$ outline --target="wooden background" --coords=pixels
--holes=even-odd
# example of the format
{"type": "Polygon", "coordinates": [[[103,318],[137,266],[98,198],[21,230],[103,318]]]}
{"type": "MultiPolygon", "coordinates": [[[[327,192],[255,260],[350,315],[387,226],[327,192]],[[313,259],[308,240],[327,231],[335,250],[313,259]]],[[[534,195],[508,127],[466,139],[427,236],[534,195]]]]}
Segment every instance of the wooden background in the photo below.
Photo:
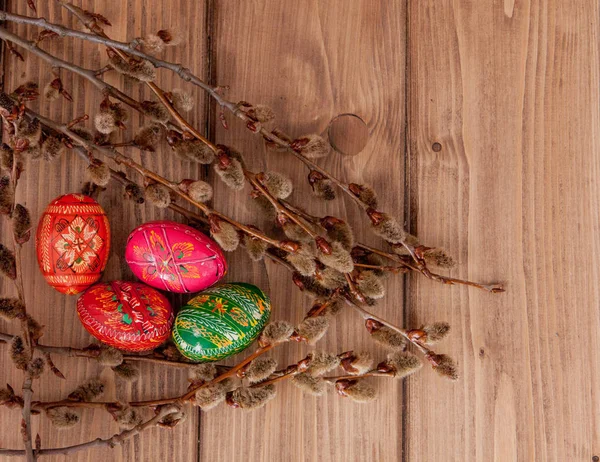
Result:
{"type": "MultiPolygon", "coordinates": [[[[334,155],[322,164],[346,179],[371,182],[381,192],[383,208],[405,218],[408,227],[426,243],[447,248],[460,263],[451,275],[486,281],[505,280],[508,292],[495,296],[472,289],[443,286],[416,276],[390,278],[387,283],[388,295],[376,312],[394,323],[415,326],[427,321],[447,320],[454,329],[441,348],[458,360],[462,379],[449,384],[427,369],[405,381],[380,381],[381,399],[369,406],[354,404],[332,394],[320,399],[305,396],[289,385],[280,386],[277,400],[253,414],[222,407],[202,415],[195,413],[173,431],[154,429],[117,448],[82,453],[68,460],[175,460],[490,461],[593,461],[600,454],[599,335],[600,196],[599,107],[599,14],[597,1],[457,0],[251,0],[132,0],[114,3],[85,0],[76,2],[111,19],[110,36],[123,40],[171,26],[185,33],[185,44],[164,54],[167,59],[182,62],[211,82],[231,86],[228,97],[269,104],[279,115],[280,127],[293,134],[325,132],[331,119],[342,113],[356,114],[366,122],[369,135],[366,147],[355,157],[334,155]]],[[[108,381],[107,398],[150,398],[185,390],[185,373],[144,365],[142,381],[124,385],[94,363],[56,357],[57,366],[68,376],[66,382],[47,375],[34,386],[42,400],[62,397],[85,376],[98,375],[108,381]]],[[[75,301],[48,288],[38,271],[32,242],[25,250],[28,304],[35,317],[48,326],[45,343],[86,346],[91,339],[76,320],[75,301]]],[[[187,86],[199,101],[191,121],[217,141],[243,150],[253,170],[274,169],[290,175],[298,187],[291,199],[306,203],[305,171],[286,156],[267,153],[261,143],[233,120],[228,132],[215,123],[215,108],[198,89],[187,86]]],[[[71,152],[52,166],[27,165],[18,196],[37,218],[53,197],[82,188],[84,164],[71,152]]],[[[268,263],[254,264],[240,251],[230,255],[230,280],[250,281],[268,290],[275,305],[274,317],[299,321],[310,303],[292,285],[285,271],[268,263]]],[[[113,251],[104,279],[133,277],[121,258],[128,232],[145,221],[174,215],[122,201],[122,190],[114,186],[99,197],[113,224],[113,251]]],[[[130,153],[169,178],[206,177],[216,186],[214,206],[243,221],[259,223],[242,192],[233,197],[208,172],[172,157],[167,148],[153,154],[130,153]]],[[[34,431],[41,433],[43,444],[53,447],[85,441],[92,435],[109,436],[118,429],[100,412],[86,411],[79,426],[63,433],[52,428],[44,417],[34,417],[34,431]]],[[[76,101],[39,104],[41,112],[66,121],[83,113],[95,114],[100,95],[86,83],[65,73],[62,78],[76,101]]],[[[384,352],[371,343],[353,312],[342,313],[320,347],[332,351],[366,347],[381,356],[384,352]]],[[[107,61],[101,47],[63,39],[45,45],[48,50],[98,69],[107,61]]],[[[49,68],[31,56],[23,63],[6,58],[4,84],[9,90],[27,78],[46,83],[49,68]]],[[[310,204],[310,210],[348,217],[360,239],[378,243],[364,228],[364,219],[347,199],[328,204],[310,204]]],[[[18,411],[0,410],[0,447],[19,447],[18,411]]],[[[55,22],[75,23],[55,2],[37,0],[39,14],[55,22]]],[[[4,352],[0,357],[1,382],[21,383],[4,352]]],[[[295,360],[307,350],[296,345],[276,355],[283,365],[295,360]]],[[[157,82],[164,87],[180,87],[182,82],[163,70],[157,82]]],[[[25,1],[10,0],[9,10],[30,15],[25,1]]],[[[140,87],[124,83],[125,91],[142,98],[140,87]]],[[[9,26],[33,38],[31,28],[9,26]]],[[[2,294],[12,293],[12,287],[3,281],[2,294]]],[[[124,84],[113,75],[105,76],[112,84],[124,84]]]]}

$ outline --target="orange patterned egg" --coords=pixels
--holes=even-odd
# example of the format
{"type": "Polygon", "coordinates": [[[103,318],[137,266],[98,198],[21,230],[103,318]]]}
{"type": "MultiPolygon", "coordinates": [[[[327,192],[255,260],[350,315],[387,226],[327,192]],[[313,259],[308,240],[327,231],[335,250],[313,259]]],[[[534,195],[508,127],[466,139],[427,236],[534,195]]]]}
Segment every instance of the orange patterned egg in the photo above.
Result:
{"type": "Polygon", "coordinates": [[[154,289],[142,283],[119,281],[113,281],[106,283],[99,283],[91,287],[80,296],[77,303],[77,311],[81,322],[87,331],[102,342],[118,349],[129,351],[145,351],[153,349],[162,344],[169,337],[174,318],[174,312],[166,297],[154,289]]]}
{"type": "Polygon", "coordinates": [[[67,294],[78,294],[99,280],[108,260],[110,245],[110,230],[105,211],[93,198],[80,194],[67,194],[57,198],[50,203],[40,218],[36,235],[36,248],[39,267],[46,281],[59,292],[67,294]]]}

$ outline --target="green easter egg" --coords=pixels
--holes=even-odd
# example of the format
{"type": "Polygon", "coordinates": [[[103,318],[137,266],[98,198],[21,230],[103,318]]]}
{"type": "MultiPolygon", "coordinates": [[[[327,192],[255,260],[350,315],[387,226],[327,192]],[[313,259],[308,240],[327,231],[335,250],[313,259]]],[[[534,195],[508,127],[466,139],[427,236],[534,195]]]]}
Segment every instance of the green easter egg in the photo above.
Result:
{"type": "Polygon", "coordinates": [[[270,316],[271,306],[269,297],[256,286],[245,283],[230,283],[216,286],[202,292],[190,301],[179,311],[174,324],[172,333],[175,344],[181,353],[190,360],[205,362],[216,361],[237,353],[248,347],[258,336],[266,324],[270,316]]]}

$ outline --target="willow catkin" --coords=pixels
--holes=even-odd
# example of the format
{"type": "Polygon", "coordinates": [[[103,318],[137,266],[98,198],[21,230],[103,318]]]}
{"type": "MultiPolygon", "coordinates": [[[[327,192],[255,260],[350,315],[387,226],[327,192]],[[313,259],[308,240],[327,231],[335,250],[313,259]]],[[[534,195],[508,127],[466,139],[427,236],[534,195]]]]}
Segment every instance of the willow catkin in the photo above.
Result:
{"type": "Polygon", "coordinates": [[[171,93],[171,97],[172,103],[175,108],[178,112],[188,112],[192,110],[194,106],[194,100],[192,96],[187,92],[181,89],[174,89],[171,93]]]}
{"type": "Polygon", "coordinates": [[[11,342],[10,349],[10,357],[14,364],[17,369],[26,370],[29,362],[28,356],[24,342],[21,336],[14,336],[11,342]]]}
{"type": "Polygon", "coordinates": [[[296,329],[300,337],[305,339],[311,345],[315,343],[324,336],[329,327],[330,323],[328,318],[324,316],[317,316],[308,318],[298,325],[296,329]]]}
{"type": "Polygon", "coordinates": [[[14,253],[4,245],[0,243],[0,273],[7,277],[11,279],[16,279],[16,263],[14,253]]]}
{"type": "Polygon", "coordinates": [[[78,401],[83,401],[88,402],[102,395],[104,391],[104,384],[98,379],[91,379],[78,387],[72,392],[68,396],[68,398],[78,401]]]}
{"type": "Polygon", "coordinates": [[[344,396],[347,396],[355,402],[360,403],[366,403],[374,400],[377,396],[376,390],[364,380],[359,380],[344,389],[344,396]]]}
{"type": "Polygon", "coordinates": [[[264,345],[270,345],[280,343],[287,340],[294,333],[294,328],[291,324],[286,321],[279,320],[270,322],[263,330],[260,336],[260,343],[264,345]]]}
{"type": "Polygon", "coordinates": [[[321,220],[321,222],[327,230],[327,237],[331,242],[335,241],[340,242],[345,249],[349,251],[354,247],[355,240],[353,231],[347,222],[337,219],[333,219],[333,217],[326,217],[321,220]]]}
{"type": "Polygon", "coordinates": [[[325,267],[327,268],[320,269],[316,277],[316,282],[325,288],[333,290],[346,285],[347,282],[344,274],[330,267],[325,267]]]}
{"type": "Polygon", "coordinates": [[[268,106],[260,104],[257,104],[249,110],[248,114],[263,125],[267,125],[275,121],[275,114],[273,110],[268,106]]]}
{"type": "Polygon", "coordinates": [[[153,205],[159,208],[165,208],[169,206],[171,202],[170,190],[166,186],[159,184],[151,184],[146,187],[144,193],[145,199],[153,205]]]}
{"type": "Polygon", "coordinates": [[[6,320],[12,320],[23,313],[24,313],[25,309],[25,305],[17,298],[0,298],[0,317],[6,320]]]}
{"type": "Polygon", "coordinates": [[[422,367],[422,363],[414,354],[407,352],[396,352],[388,354],[387,364],[392,367],[395,373],[395,377],[399,379],[403,378],[417,371],[422,367]]]}
{"type": "Polygon", "coordinates": [[[436,372],[443,377],[447,378],[452,381],[456,381],[459,377],[456,364],[452,358],[444,354],[432,354],[427,355],[428,360],[430,361],[435,372],[436,372]]]}
{"type": "Polygon", "coordinates": [[[264,257],[268,248],[269,244],[263,240],[255,237],[245,233],[244,232],[241,242],[247,253],[252,260],[256,262],[262,260],[264,257]]]}
{"type": "Polygon", "coordinates": [[[269,401],[275,398],[276,392],[274,385],[267,385],[262,387],[242,387],[235,389],[232,393],[232,400],[241,408],[245,410],[254,410],[262,407],[269,401]]]}
{"type": "Polygon", "coordinates": [[[140,376],[140,372],[139,368],[135,365],[128,362],[124,361],[116,367],[111,367],[116,376],[128,382],[132,382],[137,381],[140,376]]]}
{"type": "Polygon", "coordinates": [[[310,134],[301,137],[293,141],[291,145],[293,149],[298,151],[307,158],[316,159],[324,157],[330,154],[331,150],[330,144],[322,137],[316,134],[310,134]]]}
{"type": "Polygon", "coordinates": [[[381,213],[381,218],[377,223],[373,223],[371,227],[375,233],[389,242],[394,244],[398,244],[403,242],[407,234],[403,227],[396,221],[396,219],[387,214],[381,213]]]}
{"type": "Polygon", "coordinates": [[[374,363],[374,359],[371,353],[365,351],[361,352],[353,353],[351,356],[342,360],[341,365],[345,371],[352,375],[361,375],[366,373],[370,371],[373,367],[374,363]]]}
{"type": "Polygon", "coordinates": [[[205,386],[197,390],[192,401],[194,405],[198,406],[204,411],[206,411],[214,408],[225,400],[227,391],[223,383],[217,383],[205,386]]]}
{"type": "Polygon", "coordinates": [[[224,221],[220,221],[217,226],[211,226],[211,231],[210,229],[211,236],[220,246],[224,250],[230,252],[236,250],[239,245],[240,241],[238,230],[233,225],[228,222],[224,221]]]}
{"type": "Polygon", "coordinates": [[[215,158],[215,154],[211,147],[201,140],[195,139],[191,140],[181,140],[175,143],[173,147],[175,153],[185,160],[196,162],[202,164],[209,164],[213,162],[215,158]]]}
{"type": "Polygon", "coordinates": [[[371,298],[375,299],[379,299],[385,297],[385,287],[379,277],[372,271],[367,270],[359,273],[357,280],[357,286],[360,292],[364,295],[371,298]]]}
{"type": "Polygon", "coordinates": [[[378,209],[378,202],[376,194],[373,188],[370,185],[362,184],[351,183],[348,185],[350,190],[358,199],[369,207],[374,209],[378,209]]]}
{"type": "Polygon", "coordinates": [[[0,214],[9,214],[12,208],[14,201],[14,189],[8,176],[4,176],[0,178],[0,214]]]}
{"type": "Polygon", "coordinates": [[[114,348],[106,346],[102,346],[96,359],[100,365],[108,367],[115,367],[120,365],[123,361],[123,354],[118,350],[114,348]]]}
{"type": "Polygon", "coordinates": [[[190,367],[189,372],[189,376],[191,380],[196,381],[210,382],[217,374],[217,369],[214,363],[204,363],[190,367]]]}
{"type": "Polygon", "coordinates": [[[456,264],[454,260],[445,250],[437,248],[433,248],[425,251],[423,255],[426,264],[437,267],[446,269],[450,269],[456,266],[456,264]]]}
{"type": "Polygon", "coordinates": [[[103,134],[109,134],[117,129],[116,120],[112,113],[108,112],[99,112],[94,118],[94,124],[97,131],[103,134]]]}
{"type": "Polygon", "coordinates": [[[140,413],[139,409],[126,405],[121,407],[121,409],[111,412],[116,422],[123,428],[130,429],[141,423],[143,419],[140,413]]]}
{"type": "Polygon", "coordinates": [[[322,351],[314,351],[308,354],[310,359],[308,368],[306,372],[314,376],[320,376],[336,368],[340,365],[340,358],[336,354],[322,351]]]}
{"type": "Polygon", "coordinates": [[[20,204],[16,204],[12,216],[12,227],[15,238],[18,242],[23,242],[28,239],[28,235],[30,232],[32,226],[31,217],[28,209],[20,204]]]}
{"type": "Polygon", "coordinates": [[[65,151],[65,147],[62,141],[58,138],[53,136],[48,136],[43,142],[40,146],[41,158],[46,161],[50,162],[61,156],[65,151]]]}
{"type": "Polygon", "coordinates": [[[240,161],[236,159],[230,159],[229,165],[224,166],[219,163],[215,163],[214,169],[224,183],[230,188],[234,190],[242,190],[245,184],[245,178],[242,165],[240,161]]]}
{"type": "Polygon", "coordinates": [[[45,411],[48,418],[53,425],[60,429],[66,429],[75,426],[80,420],[79,410],[70,407],[62,406],[58,407],[50,408],[45,411]]]}
{"type": "Polygon", "coordinates": [[[245,371],[245,376],[249,381],[251,383],[257,383],[262,381],[268,378],[275,370],[277,366],[277,361],[272,358],[261,358],[259,357],[250,362],[245,371]]]}
{"type": "Polygon", "coordinates": [[[342,273],[350,273],[354,268],[354,264],[350,253],[345,249],[341,243],[336,241],[331,243],[332,252],[328,255],[320,251],[317,254],[318,259],[325,265],[334,269],[342,273]]]}
{"type": "Polygon", "coordinates": [[[262,183],[271,194],[275,197],[279,199],[285,199],[289,197],[293,190],[293,186],[292,182],[289,178],[282,174],[277,172],[267,171],[262,177],[262,183]]]}
{"type": "Polygon", "coordinates": [[[156,122],[161,123],[166,123],[170,119],[170,115],[167,109],[160,102],[154,101],[149,101],[147,100],[142,102],[140,108],[142,113],[147,117],[156,122]]]}
{"type": "Polygon", "coordinates": [[[299,252],[292,253],[288,253],[285,258],[289,263],[293,265],[296,270],[301,274],[305,276],[314,276],[316,269],[316,263],[314,254],[311,254],[310,249],[303,245],[303,246],[299,252]]]}
{"type": "Polygon", "coordinates": [[[42,357],[38,357],[29,362],[27,366],[27,375],[33,379],[36,379],[40,377],[44,371],[45,367],[45,361],[42,357]]]}
{"type": "Polygon", "coordinates": [[[133,140],[136,146],[141,150],[152,152],[154,152],[160,140],[161,132],[161,125],[154,123],[142,127],[138,130],[133,140]]]}
{"type": "Polygon", "coordinates": [[[306,393],[315,396],[322,396],[327,390],[327,382],[323,378],[314,376],[308,373],[300,373],[293,376],[291,380],[292,384],[294,385],[306,393]]]}
{"type": "Polygon", "coordinates": [[[111,177],[111,173],[109,167],[104,163],[96,159],[95,159],[87,167],[86,171],[90,180],[95,184],[103,187],[107,185],[110,181],[111,177]]]}
{"type": "Polygon", "coordinates": [[[370,332],[372,339],[377,343],[383,346],[392,350],[401,351],[406,348],[406,340],[401,334],[390,328],[386,326],[382,326],[370,332]]]}
{"type": "Polygon", "coordinates": [[[211,185],[203,181],[198,180],[191,183],[188,187],[188,194],[194,201],[203,203],[211,200],[213,196],[213,189],[211,185]]]}
{"type": "Polygon", "coordinates": [[[423,329],[426,335],[425,342],[431,345],[436,343],[440,341],[445,338],[448,334],[450,330],[450,325],[446,322],[436,322],[432,324],[425,326],[423,329]]]}

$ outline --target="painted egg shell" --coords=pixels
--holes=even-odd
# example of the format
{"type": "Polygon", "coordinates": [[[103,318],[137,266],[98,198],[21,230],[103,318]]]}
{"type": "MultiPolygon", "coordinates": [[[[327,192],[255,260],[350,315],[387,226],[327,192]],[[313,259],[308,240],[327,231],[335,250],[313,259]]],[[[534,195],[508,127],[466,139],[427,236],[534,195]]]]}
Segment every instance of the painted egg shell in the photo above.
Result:
{"type": "Polygon", "coordinates": [[[80,320],[87,331],[102,342],[118,349],[130,351],[143,351],[156,348],[166,340],[169,336],[174,317],[173,309],[164,295],[152,288],[144,284],[135,282],[113,281],[106,283],[100,283],[91,287],[80,296],[77,303],[77,310],[80,320]]]}
{"type": "Polygon", "coordinates": [[[221,285],[208,289],[191,300],[178,313],[173,330],[173,338],[177,347],[184,356],[195,361],[215,361],[239,352],[249,346],[258,336],[269,319],[271,307],[269,298],[256,286],[244,283],[233,283],[221,285]]]}
{"type": "Polygon", "coordinates": [[[155,221],[141,225],[134,230],[128,238],[125,254],[125,258],[134,274],[145,283],[158,289],[179,293],[191,293],[203,290],[219,281],[226,274],[227,265],[224,257],[219,247],[213,240],[191,227],[171,221],[155,221]]]}
{"type": "Polygon", "coordinates": [[[36,247],[38,263],[44,277],[49,284],[61,293],[78,294],[99,280],[108,259],[110,244],[110,229],[107,217],[101,206],[93,198],[79,194],[67,194],[57,198],[50,203],[40,218],[36,235],[36,247]]]}

